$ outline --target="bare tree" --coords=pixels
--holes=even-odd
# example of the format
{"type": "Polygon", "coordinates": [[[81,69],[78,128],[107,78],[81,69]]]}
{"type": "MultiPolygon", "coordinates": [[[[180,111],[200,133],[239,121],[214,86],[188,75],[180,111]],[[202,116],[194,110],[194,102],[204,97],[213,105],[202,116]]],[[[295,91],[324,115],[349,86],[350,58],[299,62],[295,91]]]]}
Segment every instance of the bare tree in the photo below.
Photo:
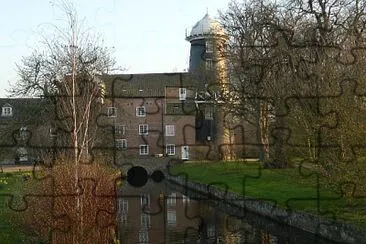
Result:
{"type": "Polygon", "coordinates": [[[228,54],[232,92],[235,102],[226,103],[228,108],[258,128],[258,139],[261,143],[265,161],[269,160],[276,167],[286,167],[286,161],[290,152],[314,162],[319,162],[325,173],[330,173],[326,166],[330,161],[339,162],[341,158],[332,156],[340,148],[344,156],[346,151],[354,157],[354,153],[347,144],[354,145],[362,145],[360,132],[363,119],[355,114],[363,110],[362,88],[364,83],[365,47],[365,1],[311,1],[293,0],[282,6],[271,1],[249,2],[232,2],[227,11],[221,15],[222,22],[230,37],[228,48],[228,54]]]}
{"type": "Polygon", "coordinates": [[[59,129],[69,135],[69,142],[71,142],[74,153],[74,158],[75,162],[81,160],[83,156],[88,155],[88,149],[93,145],[93,135],[95,135],[95,124],[92,124],[93,116],[98,113],[103,103],[104,85],[101,76],[115,70],[115,60],[112,58],[110,49],[103,47],[101,42],[95,37],[90,34],[90,30],[83,28],[82,23],[78,18],[76,13],[71,4],[62,1],[61,6],[66,16],[66,28],[51,25],[53,33],[49,34],[41,33],[41,37],[45,48],[41,50],[36,50],[28,57],[24,57],[21,63],[17,65],[18,73],[20,78],[12,87],[10,91],[13,96],[41,96],[46,99],[49,99],[55,106],[56,121],[58,122],[59,129]]]}
{"type": "Polygon", "coordinates": [[[230,102],[229,109],[257,128],[257,138],[261,145],[261,150],[262,160],[267,161],[272,160],[276,167],[286,167],[287,163],[286,154],[284,150],[284,140],[282,132],[277,134],[275,142],[273,156],[271,152],[270,128],[271,120],[276,123],[275,127],[280,128],[285,127],[285,117],[280,115],[280,106],[284,103],[284,99],[287,95],[286,84],[288,81],[288,68],[289,64],[286,50],[286,43],[282,34],[284,20],[280,14],[280,8],[276,4],[268,3],[264,1],[256,2],[248,2],[241,4],[232,2],[227,12],[221,14],[222,22],[230,37],[230,41],[228,47],[228,58],[230,63],[231,95],[237,98],[234,103],[230,102]]]}
{"type": "MultiPolygon", "coordinates": [[[[66,16],[66,26],[47,26],[54,31],[50,34],[41,33],[42,43],[45,47],[41,50],[37,49],[28,57],[23,58],[21,64],[17,65],[20,79],[13,86],[11,92],[14,96],[41,96],[45,99],[50,101],[50,106],[54,106],[55,116],[55,123],[61,139],[57,145],[63,151],[62,155],[67,157],[74,169],[74,183],[75,191],[78,187],[79,175],[79,163],[88,162],[90,150],[93,145],[97,129],[96,117],[100,112],[103,105],[105,88],[101,77],[115,69],[115,61],[112,57],[110,49],[103,47],[99,39],[91,35],[90,30],[83,28],[82,22],[78,18],[76,11],[70,3],[62,1],[60,5],[66,16]]],[[[79,196],[76,196],[76,210],[81,217],[82,203],[79,196]]],[[[81,218],[78,233],[82,232],[82,220],[81,218]]]]}

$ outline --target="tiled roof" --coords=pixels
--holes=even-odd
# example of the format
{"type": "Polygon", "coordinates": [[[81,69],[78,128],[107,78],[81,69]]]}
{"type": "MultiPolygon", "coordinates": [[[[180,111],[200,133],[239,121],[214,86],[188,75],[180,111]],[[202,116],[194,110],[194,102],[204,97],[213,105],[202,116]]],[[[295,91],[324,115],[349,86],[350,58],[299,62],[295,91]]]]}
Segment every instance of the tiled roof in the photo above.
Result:
{"type": "Polygon", "coordinates": [[[165,87],[169,86],[186,87],[194,86],[193,80],[189,73],[148,73],[146,74],[135,74],[113,75],[104,76],[102,79],[106,84],[106,90],[109,91],[107,96],[110,98],[131,97],[165,97],[165,87]]]}
{"type": "MultiPolygon", "coordinates": [[[[20,122],[18,123],[35,124],[44,123],[45,118],[50,118],[52,112],[52,105],[44,99],[36,98],[0,98],[0,106],[2,107],[11,105],[13,115],[11,116],[0,116],[0,123],[8,123],[10,122],[15,123],[20,122]]],[[[1,110],[0,114],[1,115],[1,110]]]]}

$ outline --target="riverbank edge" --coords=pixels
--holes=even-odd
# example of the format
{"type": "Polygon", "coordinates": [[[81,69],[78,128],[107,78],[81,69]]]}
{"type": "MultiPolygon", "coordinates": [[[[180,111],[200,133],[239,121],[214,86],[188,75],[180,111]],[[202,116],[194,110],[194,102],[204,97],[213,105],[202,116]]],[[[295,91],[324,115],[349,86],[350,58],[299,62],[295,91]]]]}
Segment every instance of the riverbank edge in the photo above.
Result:
{"type": "Polygon", "coordinates": [[[240,194],[227,191],[223,191],[209,185],[195,182],[188,181],[184,175],[176,176],[171,175],[168,171],[165,171],[165,177],[169,182],[202,194],[209,199],[223,201],[230,205],[232,205],[274,220],[280,223],[288,225],[336,242],[349,243],[366,243],[366,232],[358,229],[352,225],[333,221],[327,218],[311,214],[298,211],[287,210],[276,206],[277,205],[248,197],[243,198],[240,194]]]}

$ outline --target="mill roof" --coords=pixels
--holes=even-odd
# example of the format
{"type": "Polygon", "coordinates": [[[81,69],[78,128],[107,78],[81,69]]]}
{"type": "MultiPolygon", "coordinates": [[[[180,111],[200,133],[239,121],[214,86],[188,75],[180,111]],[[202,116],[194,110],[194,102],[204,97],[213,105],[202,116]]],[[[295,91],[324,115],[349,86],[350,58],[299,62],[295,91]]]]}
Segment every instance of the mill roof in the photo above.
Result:
{"type": "Polygon", "coordinates": [[[0,116],[0,123],[7,123],[11,121],[13,123],[17,123],[36,124],[44,122],[45,118],[50,118],[52,112],[52,106],[47,100],[39,98],[0,98],[0,107],[12,107],[12,116],[0,116]]]}
{"type": "Polygon", "coordinates": [[[189,41],[196,39],[200,39],[206,37],[204,36],[211,35],[222,36],[222,37],[226,36],[224,30],[221,25],[218,21],[214,19],[207,13],[206,15],[193,26],[191,31],[189,35],[185,38],[189,41]]]}
{"type": "Polygon", "coordinates": [[[113,98],[123,98],[148,97],[165,97],[165,87],[189,87],[194,86],[195,82],[190,73],[182,72],[178,73],[155,73],[137,74],[109,75],[102,78],[106,85],[106,89],[108,92],[108,97],[113,98]]]}

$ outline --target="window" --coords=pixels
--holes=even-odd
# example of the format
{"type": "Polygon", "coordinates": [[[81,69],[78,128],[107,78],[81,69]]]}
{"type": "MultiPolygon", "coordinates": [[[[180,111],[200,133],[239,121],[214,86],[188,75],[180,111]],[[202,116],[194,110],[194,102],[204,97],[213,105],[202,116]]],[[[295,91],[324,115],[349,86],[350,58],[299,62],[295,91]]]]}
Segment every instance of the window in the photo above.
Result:
{"type": "Polygon", "coordinates": [[[166,147],[166,154],[169,155],[175,155],[175,145],[173,144],[167,144],[166,147]]]}
{"type": "Polygon", "coordinates": [[[206,43],[206,53],[212,53],[213,51],[213,42],[211,40],[207,40],[206,43]]]}
{"type": "Polygon", "coordinates": [[[12,107],[4,106],[6,107],[2,107],[2,116],[12,116],[13,115],[12,112],[12,107]]]}
{"type": "Polygon", "coordinates": [[[175,206],[176,204],[176,193],[171,193],[171,194],[167,199],[167,205],[171,207],[171,206],[175,206]]]}
{"type": "Polygon", "coordinates": [[[149,239],[148,230],[145,228],[139,231],[139,243],[149,243],[149,239]]]}
{"type": "Polygon", "coordinates": [[[139,148],[140,155],[148,155],[149,151],[149,146],[147,145],[140,145],[139,148]]]}
{"type": "Polygon", "coordinates": [[[125,139],[116,139],[115,141],[115,145],[117,149],[127,149],[127,140],[125,139]]]}
{"type": "Polygon", "coordinates": [[[117,117],[117,108],[115,107],[108,107],[107,113],[108,117],[117,117]]]}
{"type": "Polygon", "coordinates": [[[139,106],[141,107],[137,107],[136,110],[136,116],[141,117],[145,117],[146,115],[146,110],[144,106],[139,106]]]}
{"type": "Polygon", "coordinates": [[[166,125],[166,136],[175,136],[175,125],[166,125]]]}
{"type": "Polygon", "coordinates": [[[140,124],[139,127],[139,135],[148,135],[148,125],[146,124],[140,124]]]}
{"type": "Polygon", "coordinates": [[[187,92],[186,88],[179,88],[179,100],[186,100],[187,92]]]}
{"type": "Polygon", "coordinates": [[[187,196],[183,194],[182,197],[183,197],[182,201],[183,199],[183,203],[189,203],[190,202],[190,198],[187,196]]]}
{"type": "Polygon", "coordinates": [[[212,120],[214,119],[213,114],[213,108],[211,107],[206,107],[205,110],[205,119],[208,120],[212,120]]]}
{"type": "Polygon", "coordinates": [[[141,215],[141,227],[149,228],[148,227],[150,226],[151,222],[150,214],[149,214],[142,212],[141,215]]]}
{"type": "Polygon", "coordinates": [[[125,135],[126,130],[126,126],[124,125],[116,125],[115,128],[115,135],[120,136],[125,135]]]}
{"type": "Polygon", "coordinates": [[[213,62],[212,59],[206,59],[206,63],[205,61],[206,66],[206,70],[212,70],[213,66],[213,62]]]}
{"type": "Polygon", "coordinates": [[[176,211],[174,210],[168,210],[167,213],[167,222],[168,226],[176,226],[176,211]]]}
{"type": "Polygon", "coordinates": [[[148,194],[144,194],[142,195],[141,196],[141,207],[148,206],[150,206],[150,195],[148,194]]]}
{"type": "Polygon", "coordinates": [[[121,199],[120,202],[120,211],[123,212],[127,213],[128,211],[128,201],[125,199],[121,199]]]}
{"type": "Polygon", "coordinates": [[[120,223],[125,225],[125,223],[126,225],[128,221],[128,217],[127,213],[122,212],[122,214],[120,214],[120,223]]]}

